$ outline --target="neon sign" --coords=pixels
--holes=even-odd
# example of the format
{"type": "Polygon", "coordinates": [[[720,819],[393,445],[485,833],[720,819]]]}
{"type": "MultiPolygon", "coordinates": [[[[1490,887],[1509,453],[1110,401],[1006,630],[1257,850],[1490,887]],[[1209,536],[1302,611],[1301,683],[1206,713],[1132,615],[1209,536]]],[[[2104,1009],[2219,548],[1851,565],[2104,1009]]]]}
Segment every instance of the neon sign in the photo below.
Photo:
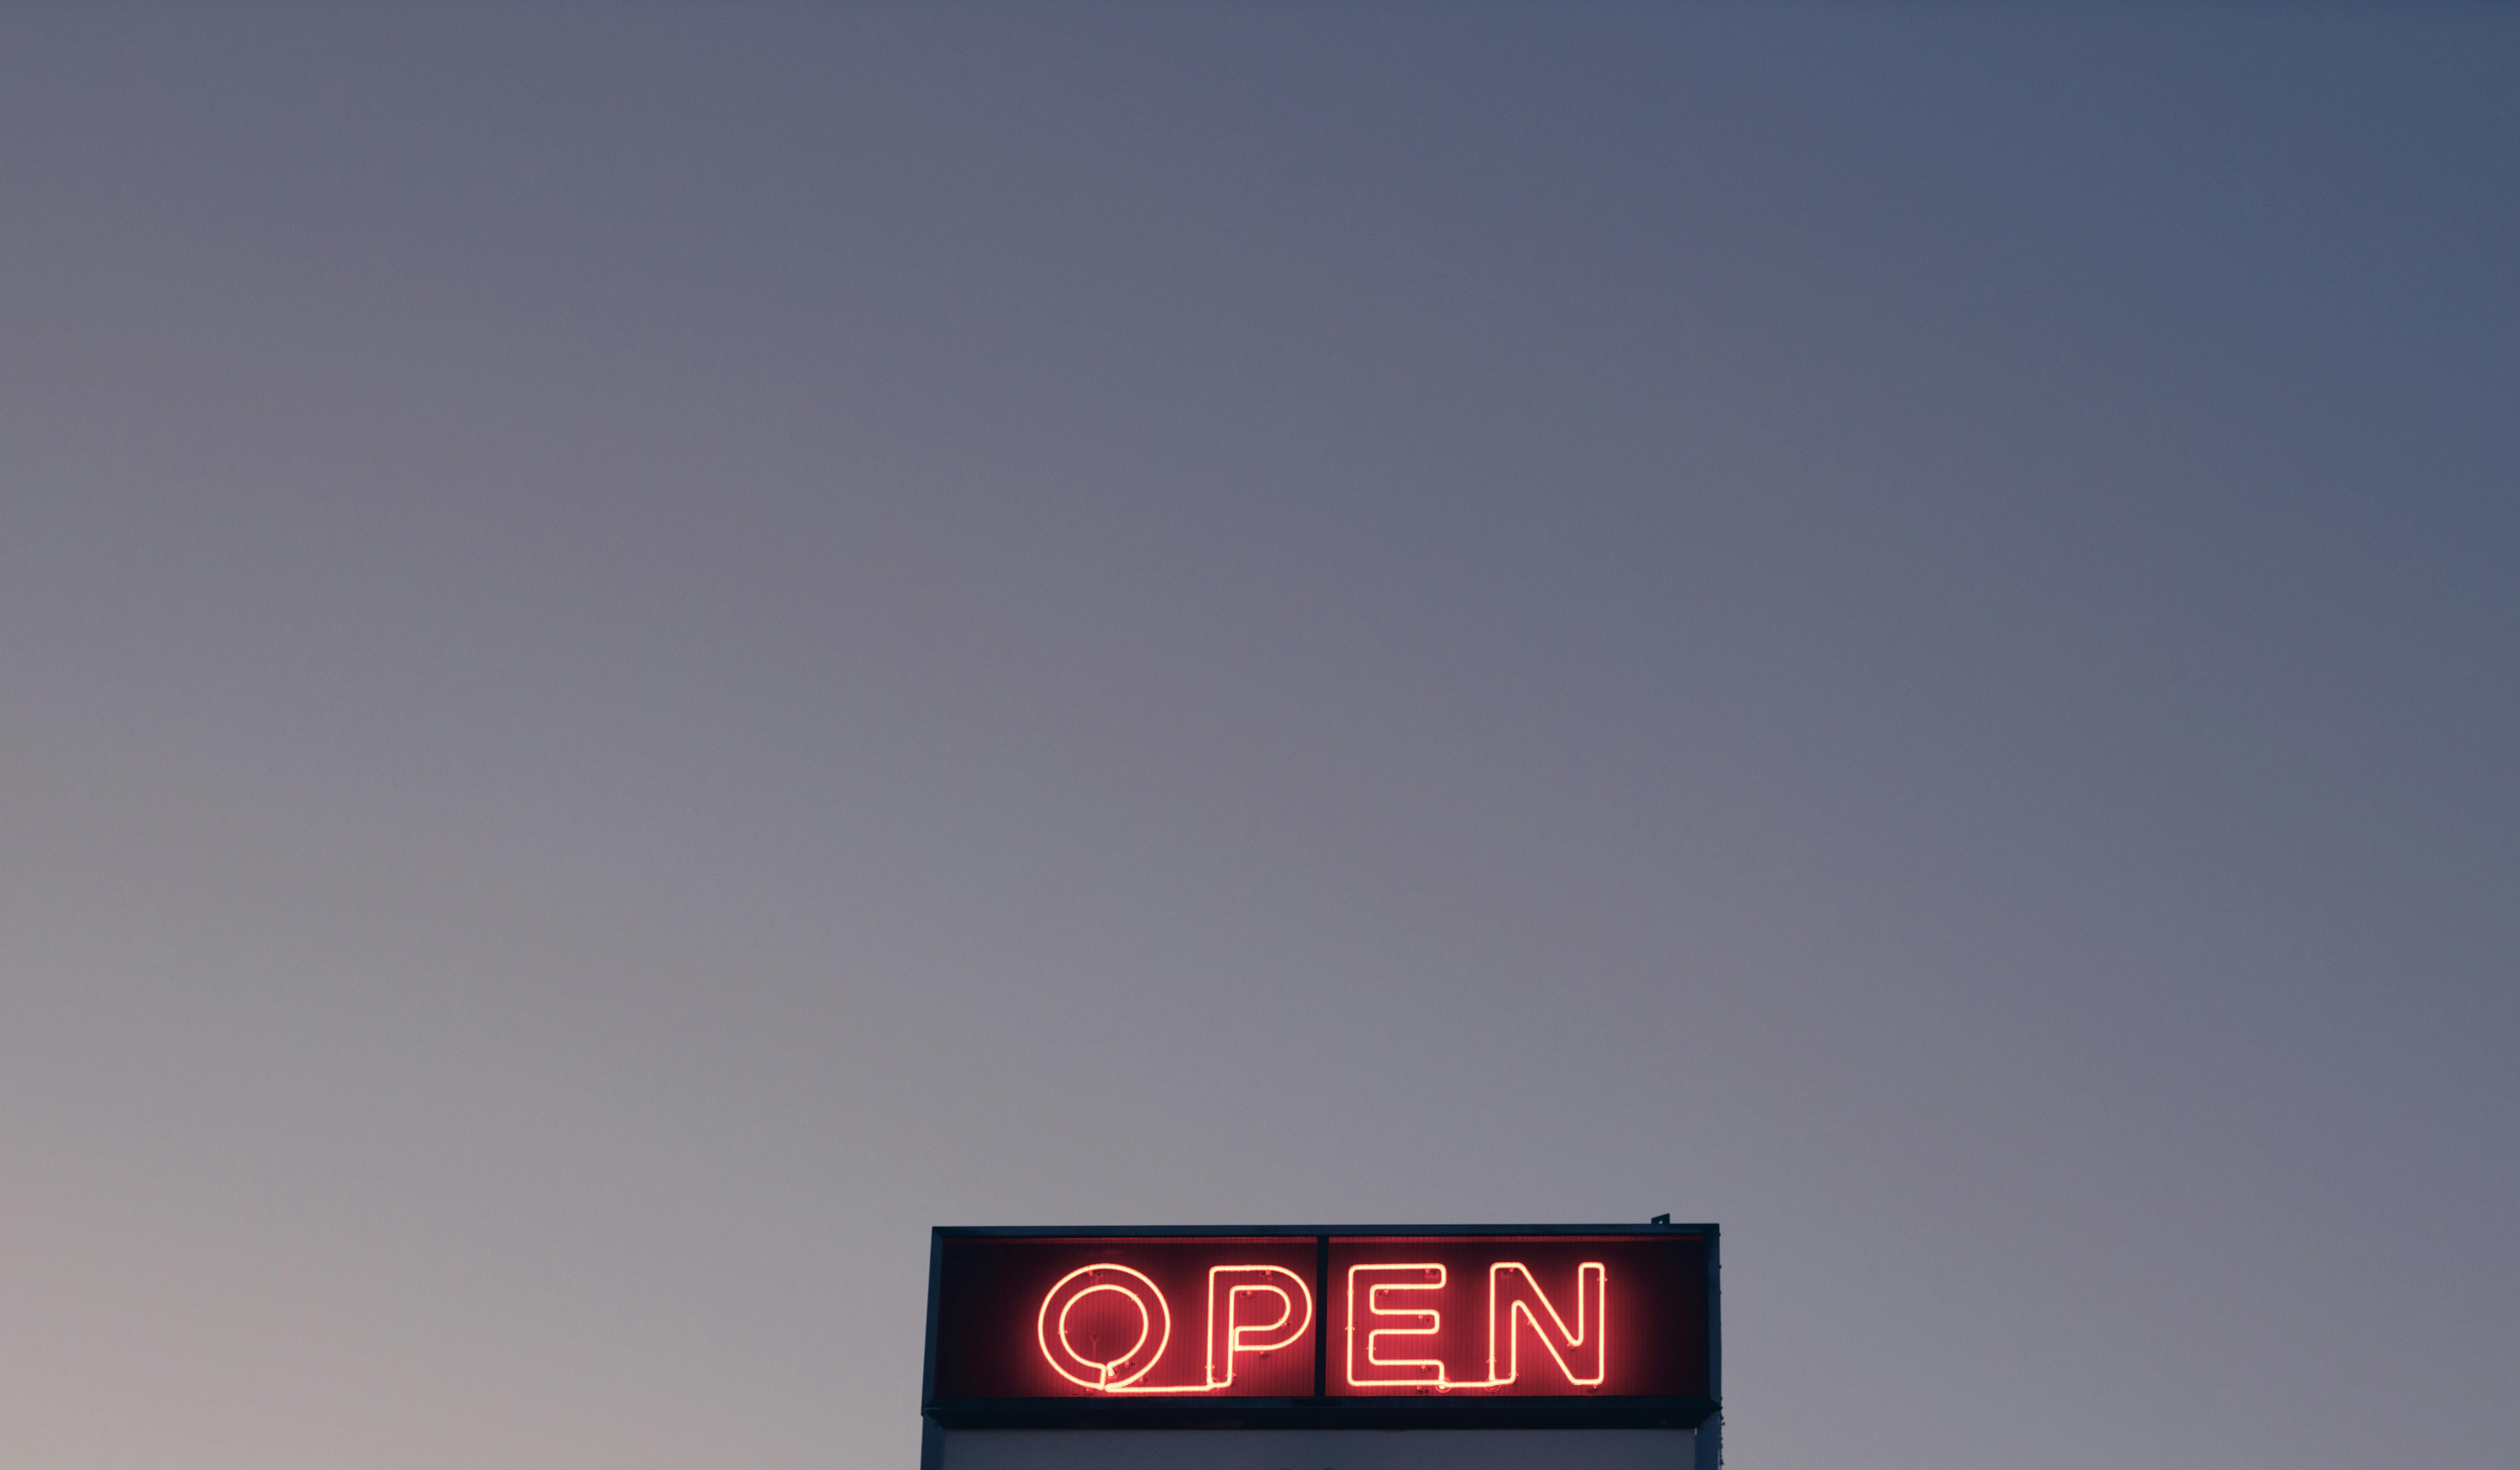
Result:
{"type": "Polygon", "coordinates": [[[1630,1227],[1611,1231],[1436,1233],[1302,1231],[1094,1233],[939,1231],[932,1279],[930,1401],[958,1405],[1081,1399],[1110,1404],[1111,1423],[1177,1423],[1206,1401],[1328,1406],[1346,1401],[1423,1399],[1427,1408],[1491,1400],[1713,1402],[1713,1230],[1630,1227]]]}

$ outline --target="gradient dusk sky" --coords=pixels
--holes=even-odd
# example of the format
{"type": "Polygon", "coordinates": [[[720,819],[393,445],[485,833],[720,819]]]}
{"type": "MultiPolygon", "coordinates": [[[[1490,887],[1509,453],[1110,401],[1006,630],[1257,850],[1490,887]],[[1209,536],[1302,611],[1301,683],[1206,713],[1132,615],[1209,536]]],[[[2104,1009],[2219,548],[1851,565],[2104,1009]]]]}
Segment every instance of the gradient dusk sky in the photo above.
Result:
{"type": "Polygon", "coordinates": [[[931,1224],[1708,1219],[1726,1229],[1727,1448],[1734,1470],[2508,1467],[2520,1378],[2520,12],[2508,7],[1141,5],[137,8],[22,4],[0,17],[0,1459],[27,1470],[632,1470],[911,1466],[931,1224]]]}

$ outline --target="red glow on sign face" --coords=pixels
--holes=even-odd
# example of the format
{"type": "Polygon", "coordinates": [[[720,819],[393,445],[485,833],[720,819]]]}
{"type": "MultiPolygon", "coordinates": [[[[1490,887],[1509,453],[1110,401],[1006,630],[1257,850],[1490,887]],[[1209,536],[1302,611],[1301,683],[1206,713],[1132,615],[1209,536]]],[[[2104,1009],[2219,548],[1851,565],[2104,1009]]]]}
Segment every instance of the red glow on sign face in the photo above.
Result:
{"type": "Polygon", "coordinates": [[[1607,1265],[1598,1262],[1580,1262],[1576,1271],[1573,1327],[1539,1287],[1529,1266],[1520,1261],[1490,1263],[1485,1320],[1489,1346],[1484,1376],[1468,1380],[1451,1377],[1447,1362],[1438,1356],[1395,1357],[1385,1346],[1386,1339],[1418,1339],[1429,1344],[1445,1335],[1443,1296],[1449,1269],[1441,1263],[1356,1264],[1348,1270],[1346,1388],[1350,1389],[1429,1388],[1440,1391],[1510,1389],[1521,1382],[1521,1346],[1535,1338],[1569,1387],[1598,1390],[1606,1380],[1609,1360],[1606,1304],[1607,1265]],[[1387,1304],[1397,1296],[1413,1305],[1395,1308],[1387,1304]]]}
{"type": "Polygon", "coordinates": [[[1219,1264],[1208,1268],[1205,1374],[1199,1381],[1182,1384],[1141,1383],[1164,1357],[1172,1338],[1172,1309],[1160,1288],[1145,1273],[1118,1263],[1101,1262],[1069,1271],[1043,1297],[1035,1331],[1045,1360],[1063,1377],[1082,1388],[1109,1394],[1217,1394],[1232,1388],[1238,1363],[1292,1347],[1306,1339],[1314,1314],[1311,1285],[1289,1267],[1261,1263],[1219,1264]],[[1114,1303],[1093,1301],[1105,1295],[1127,1305],[1121,1310],[1135,1316],[1135,1336],[1105,1331],[1114,1303]],[[1079,1306],[1100,1307],[1077,1317],[1079,1306]],[[1108,1357],[1092,1355],[1116,1349],[1108,1357]]]}
{"type": "Polygon", "coordinates": [[[937,1393],[950,1398],[1089,1397],[1127,1400],[1200,1397],[1302,1397],[1312,1394],[1319,1311],[1314,1285],[1318,1249],[1312,1238],[1040,1238],[948,1240],[940,1288],[937,1393]]]}
{"type": "Polygon", "coordinates": [[[1688,1237],[1332,1237],[1329,1254],[1335,1284],[1328,1393],[1332,1396],[1459,1395],[1481,1397],[1646,1396],[1702,1393],[1706,1364],[1702,1246],[1688,1237]]]}
{"type": "Polygon", "coordinates": [[[1711,1237],[1682,1234],[1466,1236],[1055,1237],[944,1233],[939,1244],[932,1394],[939,1400],[1096,1399],[1117,1403],[1239,1398],[1295,1399],[1415,1396],[1476,1398],[1711,1398],[1711,1237]]]}

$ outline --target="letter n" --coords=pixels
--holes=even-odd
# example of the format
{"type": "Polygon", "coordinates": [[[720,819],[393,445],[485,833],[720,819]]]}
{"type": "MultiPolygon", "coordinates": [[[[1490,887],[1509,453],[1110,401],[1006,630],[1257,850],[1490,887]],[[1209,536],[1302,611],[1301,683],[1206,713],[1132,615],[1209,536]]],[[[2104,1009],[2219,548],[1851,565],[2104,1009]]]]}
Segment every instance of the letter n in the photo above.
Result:
{"type": "Polygon", "coordinates": [[[1490,1381],[1500,1386],[1514,1382],[1519,1375],[1518,1349],[1526,1323],[1571,1385],[1597,1388],[1606,1379],[1606,1264],[1585,1262],[1577,1268],[1573,1327],[1540,1288],[1529,1267],[1520,1263],[1497,1263],[1491,1265],[1490,1332],[1490,1381]]]}

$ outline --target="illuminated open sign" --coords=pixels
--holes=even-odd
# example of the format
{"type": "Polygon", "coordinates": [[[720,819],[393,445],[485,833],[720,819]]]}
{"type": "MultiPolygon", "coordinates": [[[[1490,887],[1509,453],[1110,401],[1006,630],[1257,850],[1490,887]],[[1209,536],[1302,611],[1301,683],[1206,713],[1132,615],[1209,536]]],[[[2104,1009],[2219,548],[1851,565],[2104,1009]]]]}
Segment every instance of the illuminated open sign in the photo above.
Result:
{"type": "Polygon", "coordinates": [[[1375,1423],[1496,1420],[1476,1403],[1500,1400],[1558,1405],[1552,1423],[1692,1422],[1716,1403],[1713,1226],[1424,1230],[1267,1228],[1236,1231],[1079,1231],[938,1230],[932,1257],[927,1407],[931,1415],[972,1422],[1180,1423],[1230,1411],[1238,1422],[1375,1423]]]}

